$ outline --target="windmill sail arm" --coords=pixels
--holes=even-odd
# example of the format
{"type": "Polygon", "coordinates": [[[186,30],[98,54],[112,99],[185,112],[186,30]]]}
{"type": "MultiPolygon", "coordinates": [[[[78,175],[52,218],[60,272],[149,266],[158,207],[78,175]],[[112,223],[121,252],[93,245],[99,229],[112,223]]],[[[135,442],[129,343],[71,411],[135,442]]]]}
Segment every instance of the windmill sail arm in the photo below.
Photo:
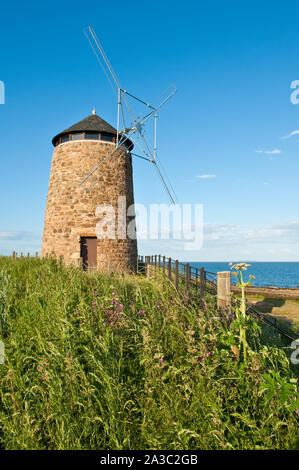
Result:
{"type": "Polygon", "coordinates": [[[92,49],[104,71],[109,81],[110,81],[109,76],[108,78],[107,72],[109,72],[117,88],[120,89],[120,85],[117,77],[105,53],[105,52],[98,39],[95,32],[91,26],[88,26],[88,27],[84,29],[84,33],[86,36],[90,44],[92,49]],[[106,71],[101,62],[100,57],[102,57],[102,59],[105,65],[107,70],[106,71]]]}
{"type": "Polygon", "coordinates": [[[153,163],[159,176],[164,187],[173,205],[174,204],[176,203],[175,198],[175,197],[171,192],[171,191],[166,183],[164,178],[156,162],[153,161],[152,163],[153,163]]]}

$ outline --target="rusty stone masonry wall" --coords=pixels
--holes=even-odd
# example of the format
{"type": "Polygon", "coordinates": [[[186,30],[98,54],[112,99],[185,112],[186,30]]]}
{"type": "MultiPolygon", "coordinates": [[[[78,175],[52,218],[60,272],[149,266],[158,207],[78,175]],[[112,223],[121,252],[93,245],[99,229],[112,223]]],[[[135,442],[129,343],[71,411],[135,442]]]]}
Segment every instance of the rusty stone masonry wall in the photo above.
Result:
{"type": "MultiPolygon", "coordinates": [[[[59,145],[54,149],[48,192],[42,246],[42,256],[53,253],[58,257],[63,256],[65,263],[78,265],[80,258],[80,236],[96,236],[96,224],[100,221],[100,217],[95,216],[96,207],[101,204],[111,204],[115,209],[117,230],[118,196],[126,196],[126,204],[127,208],[134,203],[132,172],[132,158],[123,146],[80,186],[81,181],[113,148],[113,144],[100,141],[70,141],[59,145]]],[[[137,263],[137,239],[117,238],[117,231],[115,239],[97,239],[97,259],[98,269],[104,271],[135,271],[137,263]]],[[[135,223],[135,217],[126,217],[126,223],[135,223]]]]}

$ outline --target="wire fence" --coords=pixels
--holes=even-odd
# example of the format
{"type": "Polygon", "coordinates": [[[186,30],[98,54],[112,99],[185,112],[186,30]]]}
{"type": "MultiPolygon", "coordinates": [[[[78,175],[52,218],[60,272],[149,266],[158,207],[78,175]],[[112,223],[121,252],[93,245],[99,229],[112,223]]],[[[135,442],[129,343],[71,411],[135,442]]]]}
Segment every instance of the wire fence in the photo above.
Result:
{"type": "Polygon", "coordinates": [[[188,303],[196,292],[196,296],[203,304],[205,293],[207,292],[216,296],[217,290],[217,286],[216,282],[217,274],[208,272],[203,267],[199,268],[192,266],[188,263],[183,263],[161,255],[153,255],[151,256],[138,256],[138,265],[144,267],[147,271],[149,266],[156,271],[159,267],[159,270],[162,274],[174,283],[176,289],[182,288],[184,292],[186,301],[188,303]]]}

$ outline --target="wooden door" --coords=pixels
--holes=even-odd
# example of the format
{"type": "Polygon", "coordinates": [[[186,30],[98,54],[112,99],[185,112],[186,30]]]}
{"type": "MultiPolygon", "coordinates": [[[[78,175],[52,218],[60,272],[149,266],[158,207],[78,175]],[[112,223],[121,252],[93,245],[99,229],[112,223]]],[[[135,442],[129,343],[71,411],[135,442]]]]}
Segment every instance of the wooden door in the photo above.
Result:
{"type": "Polygon", "coordinates": [[[95,237],[81,237],[81,257],[83,261],[83,268],[86,270],[95,270],[97,267],[97,238],[95,237]]]}

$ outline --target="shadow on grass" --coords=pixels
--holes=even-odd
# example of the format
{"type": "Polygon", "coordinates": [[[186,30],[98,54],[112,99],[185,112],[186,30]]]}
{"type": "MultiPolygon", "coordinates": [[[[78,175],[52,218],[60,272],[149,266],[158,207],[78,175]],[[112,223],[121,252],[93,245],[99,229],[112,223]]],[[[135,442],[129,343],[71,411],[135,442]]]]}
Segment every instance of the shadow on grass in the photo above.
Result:
{"type": "Polygon", "coordinates": [[[271,313],[274,307],[282,307],[285,303],[286,302],[285,299],[271,298],[264,298],[263,300],[255,303],[255,307],[262,313],[271,313]]]}

